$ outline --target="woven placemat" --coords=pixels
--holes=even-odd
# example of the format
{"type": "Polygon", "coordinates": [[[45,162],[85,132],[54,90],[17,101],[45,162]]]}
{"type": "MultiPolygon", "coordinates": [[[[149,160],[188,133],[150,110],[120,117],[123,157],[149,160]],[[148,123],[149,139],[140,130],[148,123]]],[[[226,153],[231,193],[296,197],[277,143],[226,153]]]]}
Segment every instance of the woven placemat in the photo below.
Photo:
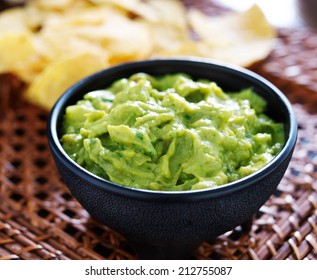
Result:
{"type": "Polygon", "coordinates": [[[267,59],[252,66],[253,70],[264,76],[271,81],[285,92],[293,103],[298,103],[305,104],[308,111],[313,112],[317,112],[317,33],[308,28],[302,27],[295,29],[290,29],[284,28],[279,30],[279,36],[275,43],[274,49],[267,59]]]}
{"type": "MultiPolygon", "coordinates": [[[[50,154],[45,133],[48,113],[19,99],[19,94],[24,85],[14,75],[0,75],[0,239],[0,260],[10,259],[137,259],[135,253],[123,237],[90,217],[87,213],[71,195],[59,176],[50,154]]],[[[277,190],[255,216],[249,233],[239,227],[219,237],[212,242],[204,242],[194,254],[193,259],[317,259],[317,112],[315,104],[317,92],[313,85],[317,64],[307,67],[307,47],[311,55],[317,47],[317,42],[309,38],[316,35],[310,29],[296,30],[282,30],[275,49],[265,61],[252,66],[252,69],[269,79],[284,91],[291,100],[299,122],[299,136],[297,145],[289,167],[277,190]],[[299,57],[293,65],[303,69],[295,75],[279,75],[276,69],[285,69],[284,62],[291,56],[299,57]],[[291,46],[299,50],[296,55],[287,50],[291,46]],[[298,82],[306,76],[310,77],[306,83],[298,82]],[[302,40],[308,40],[309,44],[301,44],[302,40]],[[301,40],[294,39],[299,33],[301,40]]],[[[217,13],[212,8],[208,13],[217,13]]]]}

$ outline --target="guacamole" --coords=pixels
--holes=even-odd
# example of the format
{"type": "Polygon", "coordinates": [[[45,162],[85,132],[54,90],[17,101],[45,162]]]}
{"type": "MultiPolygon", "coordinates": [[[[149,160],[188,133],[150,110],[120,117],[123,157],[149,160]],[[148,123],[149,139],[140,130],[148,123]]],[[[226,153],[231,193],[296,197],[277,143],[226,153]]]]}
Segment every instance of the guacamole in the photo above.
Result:
{"type": "Polygon", "coordinates": [[[284,143],[284,131],[283,124],[275,122],[265,114],[266,101],[249,88],[236,93],[225,93],[215,82],[203,80],[196,81],[185,74],[172,74],[159,77],[154,77],[144,73],[137,73],[128,78],[117,80],[109,88],[89,92],[77,104],[67,107],[63,122],[63,134],[61,142],[67,154],[77,163],[96,175],[124,186],[161,191],[183,191],[210,188],[238,180],[253,173],[267,164],[281,149],[284,143]]]}

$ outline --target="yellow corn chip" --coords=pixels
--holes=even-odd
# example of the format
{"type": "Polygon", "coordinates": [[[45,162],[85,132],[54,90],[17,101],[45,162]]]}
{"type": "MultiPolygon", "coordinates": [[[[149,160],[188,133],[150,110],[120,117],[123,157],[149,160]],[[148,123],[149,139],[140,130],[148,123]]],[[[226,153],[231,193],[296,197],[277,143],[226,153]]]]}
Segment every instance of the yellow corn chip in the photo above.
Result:
{"type": "MultiPolygon", "coordinates": [[[[31,0],[31,5],[37,6],[42,9],[56,9],[63,10],[68,8],[77,1],[75,0],[36,0],[31,0]]],[[[82,1],[78,1],[76,2],[80,2],[82,1]]]]}
{"type": "Polygon", "coordinates": [[[31,37],[26,33],[17,34],[13,33],[10,34],[8,33],[0,36],[0,72],[11,72],[9,71],[15,72],[16,66],[27,63],[30,60],[36,55],[36,51],[33,43],[31,37]]]}
{"type": "Polygon", "coordinates": [[[248,66],[254,62],[263,59],[268,55],[272,48],[275,32],[273,28],[269,25],[260,9],[257,5],[253,5],[250,9],[245,12],[239,13],[234,13],[224,16],[211,18],[197,10],[191,9],[188,14],[190,23],[194,30],[200,37],[201,41],[197,45],[196,51],[198,55],[213,58],[244,66],[248,66]]]}
{"type": "Polygon", "coordinates": [[[24,7],[11,9],[0,13],[0,72],[13,72],[20,76],[28,85],[26,97],[31,101],[49,110],[60,94],[76,81],[100,69],[122,62],[157,57],[196,56],[217,59],[244,66],[248,65],[267,56],[271,49],[274,41],[275,32],[266,20],[261,10],[256,5],[243,13],[234,12],[227,15],[216,17],[210,17],[194,9],[187,10],[181,0],[29,0],[24,7]],[[192,36],[193,30],[199,38],[194,40],[192,36]]]}
{"type": "Polygon", "coordinates": [[[56,62],[51,64],[40,74],[36,78],[31,84],[26,93],[26,98],[30,101],[49,110],[51,108],[63,92],[76,82],[85,77],[108,66],[107,62],[104,58],[97,54],[91,53],[82,53],[56,62]]]}
{"type": "Polygon", "coordinates": [[[24,8],[11,8],[13,9],[6,10],[0,13],[0,36],[3,34],[10,34],[15,33],[20,34],[25,32],[29,32],[28,27],[26,24],[27,19],[24,8]]]}

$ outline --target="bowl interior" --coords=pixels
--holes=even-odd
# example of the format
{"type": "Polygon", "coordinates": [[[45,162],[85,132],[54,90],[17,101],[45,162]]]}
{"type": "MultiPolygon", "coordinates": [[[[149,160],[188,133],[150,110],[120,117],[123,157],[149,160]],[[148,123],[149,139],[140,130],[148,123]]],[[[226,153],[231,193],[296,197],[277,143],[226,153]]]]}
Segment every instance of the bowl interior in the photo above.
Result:
{"type": "MultiPolygon", "coordinates": [[[[133,74],[139,72],[144,72],[156,76],[172,73],[179,73],[181,72],[189,74],[194,79],[207,79],[215,82],[225,91],[230,92],[234,92],[250,87],[253,89],[268,102],[267,114],[275,120],[279,122],[283,122],[286,126],[286,134],[289,135],[290,125],[290,113],[283,95],[272,85],[267,81],[253,72],[237,67],[224,64],[211,64],[205,61],[187,60],[150,60],[140,62],[123,64],[94,74],[81,81],[68,90],[59,102],[59,111],[58,126],[60,126],[62,116],[66,107],[75,103],[82,98],[84,94],[90,91],[105,88],[118,79],[128,77],[133,74]]],[[[59,136],[61,132],[59,129],[59,136]]]]}
{"type": "MultiPolygon", "coordinates": [[[[49,132],[57,149],[62,150],[59,140],[62,133],[61,128],[61,124],[64,113],[67,106],[74,104],[84,96],[87,92],[108,87],[114,81],[121,78],[127,77],[138,72],[144,72],[156,76],[172,73],[187,73],[194,79],[207,79],[216,82],[224,91],[231,92],[235,92],[247,88],[251,88],[266,100],[268,105],[266,114],[277,121],[285,124],[286,142],[282,150],[268,165],[257,172],[238,181],[248,183],[249,177],[254,177],[256,173],[260,180],[261,174],[276,167],[290,156],[295,145],[297,134],[297,129],[296,120],[290,104],[286,97],[274,86],[266,80],[258,75],[245,69],[221,63],[210,62],[212,61],[189,59],[188,60],[176,59],[163,60],[158,59],[129,63],[120,65],[101,71],[82,80],[69,89],[57,102],[52,110],[49,122],[49,132]]],[[[209,192],[218,192],[218,195],[227,191],[232,191],[231,187],[235,182],[212,189],[208,189],[209,192]]],[[[194,192],[206,192],[206,190],[200,190],[194,192]]]]}

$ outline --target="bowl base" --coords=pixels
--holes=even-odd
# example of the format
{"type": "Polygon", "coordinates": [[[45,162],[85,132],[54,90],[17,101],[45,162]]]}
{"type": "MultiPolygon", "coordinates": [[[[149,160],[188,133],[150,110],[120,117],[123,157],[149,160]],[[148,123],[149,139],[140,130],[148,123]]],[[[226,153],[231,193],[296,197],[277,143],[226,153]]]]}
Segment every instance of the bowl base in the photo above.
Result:
{"type": "Polygon", "coordinates": [[[253,223],[254,217],[251,218],[245,222],[241,224],[241,228],[243,233],[246,234],[247,234],[251,231],[253,223]]]}
{"type": "MultiPolygon", "coordinates": [[[[139,259],[146,260],[186,260],[190,259],[195,251],[199,246],[203,242],[183,243],[177,243],[162,245],[145,244],[128,239],[129,244],[133,247],[137,254],[139,259]]],[[[252,227],[253,221],[253,217],[241,224],[241,234],[248,234],[252,227]]]]}
{"type": "Polygon", "coordinates": [[[128,240],[129,244],[133,247],[137,254],[139,259],[146,260],[183,260],[190,259],[195,251],[197,249],[201,242],[196,242],[188,244],[175,244],[161,245],[163,246],[158,245],[146,244],[128,240]]]}

